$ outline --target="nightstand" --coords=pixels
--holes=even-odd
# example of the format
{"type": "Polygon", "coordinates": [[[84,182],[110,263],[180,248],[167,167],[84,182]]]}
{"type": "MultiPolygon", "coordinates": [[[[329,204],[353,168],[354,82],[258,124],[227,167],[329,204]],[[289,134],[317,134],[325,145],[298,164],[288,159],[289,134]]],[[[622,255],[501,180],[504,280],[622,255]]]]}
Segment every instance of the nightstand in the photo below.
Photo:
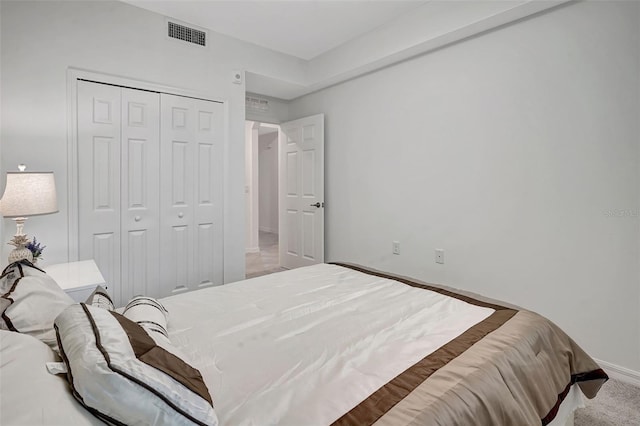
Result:
{"type": "Polygon", "coordinates": [[[103,288],[108,289],[103,277],[94,260],[81,261],[57,264],[48,266],[45,269],[46,273],[53,278],[62,289],[76,302],[85,302],[98,285],[102,286],[103,288]]]}

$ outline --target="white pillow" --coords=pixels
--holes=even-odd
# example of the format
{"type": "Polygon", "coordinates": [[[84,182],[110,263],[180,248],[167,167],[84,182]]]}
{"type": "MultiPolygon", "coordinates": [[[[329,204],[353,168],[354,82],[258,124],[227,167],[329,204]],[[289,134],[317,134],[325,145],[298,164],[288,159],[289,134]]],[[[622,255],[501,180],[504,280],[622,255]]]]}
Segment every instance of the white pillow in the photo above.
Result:
{"type": "Polygon", "coordinates": [[[0,328],[7,330],[28,334],[48,344],[52,349],[57,350],[57,343],[53,323],[57,315],[74,302],[58,285],[54,280],[43,271],[27,262],[17,262],[8,266],[4,271],[0,279],[0,328]]]}
{"type": "Polygon", "coordinates": [[[72,396],[64,376],[47,373],[46,362],[60,362],[56,354],[45,344],[31,336],[8,331],[0,330],[0,385],[2,392],[0,399],[0,425],[7,425],[97,425],[104,424],[80,405],[72,396]]]}
{"type": "Polygon", "coordinates": [[[111,423],[138,424],[160,424],[183,425],[188,424],[217,425],[217,419],[208,390],[199,371],[176,356],[157,345],[142,327],[117,313],[83,304],[75,304],[66,309],[54,320],[59,339],[61,355],[68,368],[68,380],[77,399],[97,416],[111,423]]]}

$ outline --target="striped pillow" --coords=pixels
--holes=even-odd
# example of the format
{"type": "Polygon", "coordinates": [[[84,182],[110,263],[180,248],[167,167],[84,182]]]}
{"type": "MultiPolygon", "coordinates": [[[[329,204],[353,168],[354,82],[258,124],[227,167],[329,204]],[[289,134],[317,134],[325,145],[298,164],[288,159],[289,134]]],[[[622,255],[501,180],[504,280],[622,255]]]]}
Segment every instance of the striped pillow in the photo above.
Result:
{"type": "Polygon", "coordinates": [[[157,337],[153,334],[162,336],[167,339],[169,339],[167,328],[168,322],[168,312],[160,302],[153,298],[144,296],[136,296],[127,303],[122,313],[125,317],[135,322],[145,329],[152,337],[157,337]]]}
{"type": "Polygon", "coordinates": [[[164,306],[157,300],[153,298],[144,296],[136,296],[126,305],[122,313],[125,317],[141,326],[155,342],[159,346],[186,361],[190,360],[187,355],[172,344],[169,338],[168,329],[168,312],[164,306]]]}
{"type": "Polygon", "coordinates": [[[96,416],[112,424],[128,424],[217,425],[218,422],[207,387],[199,371],[176,356],[157,345],[142,327],[118,313],[83,304],[75,304],[64,310],[55,320],[55,324],[61,355],[68,369],[67,377],[75,398],[96,416]]]}

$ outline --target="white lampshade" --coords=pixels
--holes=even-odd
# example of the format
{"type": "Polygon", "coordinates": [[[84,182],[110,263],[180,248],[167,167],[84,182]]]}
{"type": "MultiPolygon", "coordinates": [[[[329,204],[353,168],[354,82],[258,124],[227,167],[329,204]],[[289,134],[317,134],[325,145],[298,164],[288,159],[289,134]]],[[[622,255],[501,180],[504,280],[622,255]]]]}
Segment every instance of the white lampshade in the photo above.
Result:
{"type": "Polygon", "coordinates": [[[0,202],[0,211],[4,217],[22,217],[45,214],[54,213],[58,211],[55,181],[53,172],[8,172],[4,194],[0,202]]]}

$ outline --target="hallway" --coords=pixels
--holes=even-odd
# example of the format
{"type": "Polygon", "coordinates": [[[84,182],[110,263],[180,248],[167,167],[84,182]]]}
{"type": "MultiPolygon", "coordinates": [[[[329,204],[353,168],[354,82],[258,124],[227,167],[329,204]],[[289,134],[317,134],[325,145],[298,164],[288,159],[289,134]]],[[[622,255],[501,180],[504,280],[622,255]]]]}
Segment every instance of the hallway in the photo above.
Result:
{"type": "Polygon", "coordinates": [[[252,278],[268,274],[285,270],[279,266],[279,255],[278,234],[260,231],[259,234],[259,245],[260,251],[256,253],[246,253],[246,278],[252,278]]]}

